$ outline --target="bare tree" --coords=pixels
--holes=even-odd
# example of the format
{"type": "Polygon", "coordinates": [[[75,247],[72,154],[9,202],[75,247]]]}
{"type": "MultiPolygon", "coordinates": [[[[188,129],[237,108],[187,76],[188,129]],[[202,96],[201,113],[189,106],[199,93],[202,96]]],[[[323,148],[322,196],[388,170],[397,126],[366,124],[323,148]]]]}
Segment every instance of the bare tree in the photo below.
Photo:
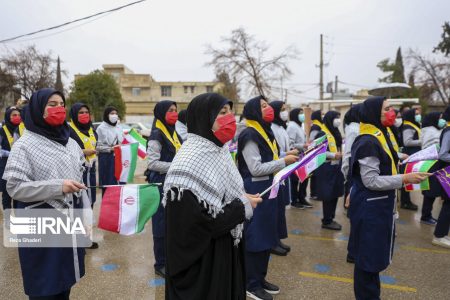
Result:
{"type": "Polygon", "coordinates": [[[291,59],[296,59],[298,55],[297,50],[292,46],[288,47],[280,54],[270,57],[268,52],[269,47],[265,41],[257,41],[254,36],[250,35],[241,27],[232,31],[231,36],[222,38],[222,43],[228,44],[225,48],[221,49],[208,46],[206,53],[212,55],[212,60],[206,64],[214,67],[217,74],[225,72],[231,77],[236,79],[238,83],[246,83],[252,88],[252,92],[264,96],[269,96],[271,93],[271,82],[283,78],[288,78],[292,73],[287,63],[291,59]]]}
{"type": "Polygon", "coordinates": [[[55,59],[51,56],[51,52],[45,53],[40,53],[33,44],[32,45],[20,50],[11,50],[0,58],[0,68],[3,72],[0,72],[0,82],[3,82],[4,86],[11,90],[15,89],[20,89],[21,95],[27,99],[29,99],[33,92],[41,88],[49,87],[53,87],[55,83],[56,72],[55,65],[55,59]]]}
{"type": "Polygon", "coordinates": [[[430,91],[429,96],[429,100],[436,102],[441,102],[446,105],[450,105],[450,58],[443,57],[441,58],[429,58],[416,51],[410,50],[409,59],[411,61],[412,71],[419,84],[426,86],[428,91],[430,91]]]}

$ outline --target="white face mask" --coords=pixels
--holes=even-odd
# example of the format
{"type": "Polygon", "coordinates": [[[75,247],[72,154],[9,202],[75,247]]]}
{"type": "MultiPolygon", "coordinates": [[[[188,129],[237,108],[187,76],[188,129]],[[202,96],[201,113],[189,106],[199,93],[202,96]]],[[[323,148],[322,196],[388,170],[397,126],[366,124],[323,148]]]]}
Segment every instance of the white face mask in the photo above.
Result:
{"type": "Polygon", "coordinates": [[[282,111],[281,113],[280,111],[280,116],[281,120],[286,121],[288,120],[288,112],[286,111],[282,111]]]}
{"type": "Polygon", "coordinates": [[[337,118],[333,120],[333,125],[335,128],[339,128],[339,127],[341,124],[341,120],[337,118]]]}
{"type": "Polygon", "coordinates": [[[402,118],[396,118],[395,121],[394,126],[398,128],[399,127],[401,126],[403,122],[402,118]]]}
{"type": "Polygon", "coordinates": [[[118,115],[116,114],[110,114],[109,117],[109,121],[114,124],[115,123],[118,121],[118,115]]]}

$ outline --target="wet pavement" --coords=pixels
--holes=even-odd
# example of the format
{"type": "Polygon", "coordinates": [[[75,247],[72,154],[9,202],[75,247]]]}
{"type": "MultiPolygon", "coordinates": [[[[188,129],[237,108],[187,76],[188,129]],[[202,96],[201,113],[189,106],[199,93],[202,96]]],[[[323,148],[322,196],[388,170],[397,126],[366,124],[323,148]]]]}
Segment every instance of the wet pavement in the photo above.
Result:
{"type": "MultiPolygon", "coordinates": [[[[349,231],[349,223],[344,211],[342,199],[339,200],[336,220],[343,225],[343,230],[338,232],[320,229],[321,211],[321,202],[313,201],[314,208],[303,210],[291,208],[286,211],[289,236],[284,242],[290,245],[293,250],[285,257],[271,256],[267,279],[281,287],[281,293],[274,299],[353,299],[353,265],[346,263],[346,250],[349,231]]],[[[149,221],[143,233],[133,236],[124,236],[96,229],[93,239],[99,243],[99,249],[86,251],[86,274],[72,290],[71,299],[164,299],[164,280],[154,274],[151,223],[149,221]]],[[[397,236],[393,263],[382,275],[382,299],[450,299],[450,249],[433,246],[431,242],[434,227],[420,223],[420,207],[418,213],[399,209],[400,216],[397,222],[397,236]]],[[[26,299],[23,289],[17,250],[12,248],[6,248],[1,245],[0,250],[0,299],[26,299]]],[[[442,202],[437,199],[433,211],[433,216],[437,218],[442,202]]],[[[420,206],[422,198],[420,193],[412,193],[412,200],[420,206]]],[[[98,216],[100,201],[95,206],[94,213],[98,216]]],[[[142,163],[136,174],[142,174],[142,163]]],[[[0,231],[0,239],[3,240],[3,231],[0,231]]],[[[143,176],[138,176],[138,182],[143,180],[143,176]]],[[[97,199],[102,198],[99,192],[97,199]]],[[[0,221],[3,222],[1,213],[0,221]]]]}

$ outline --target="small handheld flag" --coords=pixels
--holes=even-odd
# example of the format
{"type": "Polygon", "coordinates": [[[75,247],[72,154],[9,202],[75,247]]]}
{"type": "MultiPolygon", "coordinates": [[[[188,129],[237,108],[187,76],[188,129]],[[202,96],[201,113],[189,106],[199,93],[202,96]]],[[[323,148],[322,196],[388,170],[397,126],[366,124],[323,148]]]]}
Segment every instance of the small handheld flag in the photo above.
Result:
{"type": "Polygon", "coordinates": [[[123,145],[124,144],[129,144],[138,143],[138,156],[143,159],[147,156],[146,151],[147,141],[137,132],[135,128],[132,128],[128,133],[124,135],[123,145]]]}
{"type": "Polygon", "coordinates": [[[130,235],[141,232],[147,222],[157,211],[160,201],[160,194],[157,186],[149,185],[124,185],[122,186],[113,186],[106,188],[102,201],[99,217],[98,227],[105,230],[115,232],[124,235],[130,235]]]}
{"type": "Polygon", "coordinates": [[[403,161],[402,164],[421,161],[430,160],[437,160],[438,158],[439,145],[436,144],[428,147],[424,149],[413,154],[403,161]]]}
{"type": "Polygon", "coordinates": [[[115,161],[115,177],[119,182],[132,183],[133,181],[136,167],[138,148],[138,143],[122,145],[114,147],[115,161]]]}
{"type": "Polygon", "coordinates": [[[300,168],[306,166],[312,161],[316,161],[317,165],[320,166],[324,161],[324,160],[320,163],[318,156],[325,153],[328,143],[324,142],[315,148],[309,151],[297,162],[285,167],[274,176],[273,182],[270,188],[260,194],[262,196],[270,190],[270,194],[269,199],[273,199],[277,196],[279,188],[279,184],[286,179],[293,173],[300,168]]]}
{"type": "MultiPolygon", "coordinates": [[[[438,160],[425,160],[423,161],[411,162],[407,164],[405,170],[405,174],[412,173],[423,172],[427,173],[430,169],[437,161],[438,160]]],[[[405,186],[405,190],[408,191],[430,190],[429,177],[418,184],[406,184],[405,186]]]]}
{"type": "Polygon", "coordinates": [[[435,172],[433,174],[438,180],[442,187],[445,191],[447,194],[449,198],[450,196],[450,166],[448,166],[435,172]]]}

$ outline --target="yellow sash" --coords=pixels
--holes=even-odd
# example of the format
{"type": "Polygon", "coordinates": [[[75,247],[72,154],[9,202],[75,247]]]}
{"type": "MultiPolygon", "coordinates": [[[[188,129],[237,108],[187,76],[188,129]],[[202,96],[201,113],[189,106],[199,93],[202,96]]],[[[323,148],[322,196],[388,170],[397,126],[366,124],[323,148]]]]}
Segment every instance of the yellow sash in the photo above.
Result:
{"type": "Polygon", "coordinates": [[[25,126],[23,122],[20,123],[18,129],[19,127],[19,136],[22,136],[25,129],[25,126]]]}
{"type": "Polygon", "coordinates": [[[391,142],[395,151],[398,152],[399,152],[399,147],[397,143],[396,139],[390,127],[387,127],[387,129],[389,136],[391,142]]]}
{"type": "Polygon", "coordinates": [[[181,144],[178,138],[176,131],[174,129],[173,136],[170,136],[170,135],[167,129],[163,123],[159,120],[157,118],[156,123],[156,128],[160,129],[168,140],[170,141],[175,148],[177,153],[181,146],[181,144]]]}
{"type": "Polygon", "coordinates": [[[404,120],[403,125],[408,125],[414,128],[418,133],[418,137],[420,138],[421,134],[421,130],[418,126],[413,123],[409,121],[405,121],[404,120]]]}
{"type": "Polygon", "coordinates": [[[447,125],[445,126],[449,127],[450,126],[450,122],[447,122],[447,125]]]}
{"type": "MultiPolygon", "coordinates": [[[[71,121],[70,125],[82,142],[84,146],[84,150],[85,149],[95,150],[97,141],[94,134],[92,127],[89,129],[88,134],[89,132],[89,137],[84,134],[81,132],[79,130],[71,121]]],[[[92,155],[86,157],[87,161],[90,161],[96,158],[96,154],[92,154],[92,155]]]]}
{"type": "Polygon", "coordinates": [[[246,122],[246,126],[249,127],[253,128],[261,135],[268,145],[272,151],[273,153],[273,160],[277,160],[279,159],[278,152],[277,144],[275,139],[271,142],[266,132],[265,131],[257,121],[251,120],[247,120],[246,122]]]}
{"type": "Polygon", "coordinates": [[[385,152],[389,157],[391,160],[392,175],[394,175],[398,174],[397,167],[395,163],[394,157],[387,143],[386,137],[384,135],[381,130],[380,130],[372,124],[360,123],[360,135],[364,135],[364,134],[373,136],[379,141],[385,152]]]}
{"type": "Polygon", "coordinates": [[[325,133],[327,137],[328,143],[328,145],[329,151],[333,153],[337,153],[338,151],[335,139],[331,132],[329,130],[324,124],[321,128],[325,133]]]}
{"type": "Polygon", "coordinates": [[[318,120],[313,120],[312,122],[313,124],[318,126],[322,129],[323,128],[323,124],[318,120]]]}
{"type": "Polygon", "coordinates": [[[9,143],[10,147],[11,148],[14,141],[13,137],[6,126],[7,125],[3,125],[3,127],[2,127],[5,133],[9,143]]]}

